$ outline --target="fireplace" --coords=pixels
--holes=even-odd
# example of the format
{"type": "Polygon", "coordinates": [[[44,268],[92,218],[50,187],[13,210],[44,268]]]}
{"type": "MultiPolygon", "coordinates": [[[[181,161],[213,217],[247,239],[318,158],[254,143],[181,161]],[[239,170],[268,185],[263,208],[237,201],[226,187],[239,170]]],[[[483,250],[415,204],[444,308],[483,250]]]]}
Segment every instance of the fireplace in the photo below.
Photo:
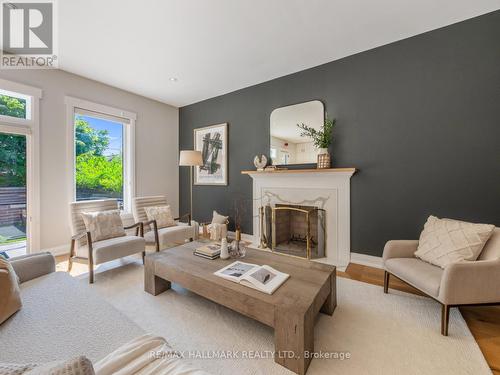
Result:
{"type": "MultiPolygon", "coordinates": [[[[313,247],[311,257],[317,256],[324,251],[324,257],[312,260],[347,268],[350,260],[350,179],[356,171],[353,167],[333,169],[278,170],[274,171],[245,171],[241,172],[252,178],[253,206],[253,243],[249,246],[271,251],[272,245],[272,209],[279,205],[308,206],[314,208],[322,209],[321,215],[323,227],[319,229],[323,234],[324,247],[319,249],[317,255],[313,247]]],[[[300,254],[304,255],[303,249],[300,254]]]]}
{"type": "Polygon", "coordinates": [[[325,257],[325,210],[314,206],[283,204],[276,204],[273,206],[268,205],[260,210],[261,214],[262,230],[263,235],[262,242],[273,251],[284,254],[309,259],[316,259],[325,257]]]}

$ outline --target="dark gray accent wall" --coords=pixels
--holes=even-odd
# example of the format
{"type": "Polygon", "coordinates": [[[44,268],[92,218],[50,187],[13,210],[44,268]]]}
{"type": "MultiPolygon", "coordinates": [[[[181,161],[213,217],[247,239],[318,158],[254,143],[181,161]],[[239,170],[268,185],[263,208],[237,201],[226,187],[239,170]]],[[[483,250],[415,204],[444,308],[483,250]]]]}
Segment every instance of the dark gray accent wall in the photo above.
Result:
{"type": "MultiPolygon", "coordinates": [[[[180,113],[180,150],[193,148],[193,128],[224,122],[229,123],[229,185],[225,187],[194,186],[194,216],[198,221],[210,220],[214,208],[225,214],[233,215],[233,200],[243,198],[247,212],[243,221],[243,232],[252,233],[251,212],[252,180],[239,171],[254,168],[252,160],[256,154],[269,154],[269,117],[274,108],[315,99],[323,100],[329,116],[337,119],[334,142],[331,148],[335,167],[356,167],[360,171],[351,179],[351,250],[380,257],[387,239],[417,239],[428,215],[500,225],[500,11],[492,13],[371,50],[307,70],[181,108],[180,113]]],[[[189,210],[189,177],[187,168],[181,168],[180,183],[180,201],[181,213],[189,210]]]]}

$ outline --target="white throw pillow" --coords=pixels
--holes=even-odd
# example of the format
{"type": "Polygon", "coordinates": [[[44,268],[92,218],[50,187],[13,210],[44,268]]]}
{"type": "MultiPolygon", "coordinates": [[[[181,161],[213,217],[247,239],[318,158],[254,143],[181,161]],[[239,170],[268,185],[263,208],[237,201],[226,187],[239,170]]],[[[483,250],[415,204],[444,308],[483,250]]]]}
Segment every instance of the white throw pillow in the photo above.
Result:
{"type": "Polygon", "coordinates": [[[81,214],[87,230],[91,233],[92,239],[95,242],[118,237],[126,236],[119,210],[109,210],[111,211],[91,212],[84,212],[81,214]]]}
{"type": "Polygon", "coordinates": [[[478,257],[494,230],[495,226],[486,224],[478,224],[449,219],[440,219],[434,216],[430,216],[424,226],[424,228],[420,236],[418,247],[415,256],[427,262],[443,268],[452,263],[463,261],[475,261],[478,257]]]}
{"type": "Polygon", "coordinates": [[[212,224],[226,224],[227,221],[229,217],[227,216],[225,216],[218,214],[214,209],[213,213],[212,224]]]}
{"type": "Polygon", "coordinates": [[[149,221],[156,220],[158,228],[164,228],[168,227],[177,226],[173,216],[169,205],[164,206],[146,207],[144,209],[149,221]]]}

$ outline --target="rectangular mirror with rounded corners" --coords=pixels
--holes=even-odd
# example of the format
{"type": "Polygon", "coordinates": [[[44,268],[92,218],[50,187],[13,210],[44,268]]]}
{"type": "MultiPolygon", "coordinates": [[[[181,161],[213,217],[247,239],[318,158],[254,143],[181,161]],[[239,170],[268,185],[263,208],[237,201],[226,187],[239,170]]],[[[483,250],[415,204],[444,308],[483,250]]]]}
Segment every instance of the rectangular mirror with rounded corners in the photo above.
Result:
{"type": "Polygon", "coordinates": [[[319,130],[323,126],[325,118],[324,106],[322,102],[317,100],[306,102],[275,109],[271,114],[270,119],[270,156],[273,165],[311,164],[317,162],[317,157],[318,151],[315,147],[312,139],[301,135],[302,131],[298,125],[303,124],[319,130]]]}

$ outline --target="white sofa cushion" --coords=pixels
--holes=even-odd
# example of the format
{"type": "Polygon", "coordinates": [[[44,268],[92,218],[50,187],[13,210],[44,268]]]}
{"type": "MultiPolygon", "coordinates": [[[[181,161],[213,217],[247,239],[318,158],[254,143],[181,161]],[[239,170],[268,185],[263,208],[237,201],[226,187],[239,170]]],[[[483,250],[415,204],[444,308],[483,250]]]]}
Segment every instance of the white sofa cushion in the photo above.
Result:
{"type": "Polygon", "coordinates": [[[126,234],[120,214],[120,210],[109,210],[111,211],[89,212],[82,212],[81,215],[85,224],[87,231],[91,233],[92,241],[99,241],[118,237],[125,236],[126,234]]]}
{"type": "Polygon", "coordinates": [[[434,216],[430,216],[425,224],[420,236],[418,247],[415,256],[427,262],[438,266],[444,268],[451,263],[463,261],[475,261],[480,254],[483,248],[495,229],[494,225],[470,223],[451,219],[440,219],[434,216]]]}

